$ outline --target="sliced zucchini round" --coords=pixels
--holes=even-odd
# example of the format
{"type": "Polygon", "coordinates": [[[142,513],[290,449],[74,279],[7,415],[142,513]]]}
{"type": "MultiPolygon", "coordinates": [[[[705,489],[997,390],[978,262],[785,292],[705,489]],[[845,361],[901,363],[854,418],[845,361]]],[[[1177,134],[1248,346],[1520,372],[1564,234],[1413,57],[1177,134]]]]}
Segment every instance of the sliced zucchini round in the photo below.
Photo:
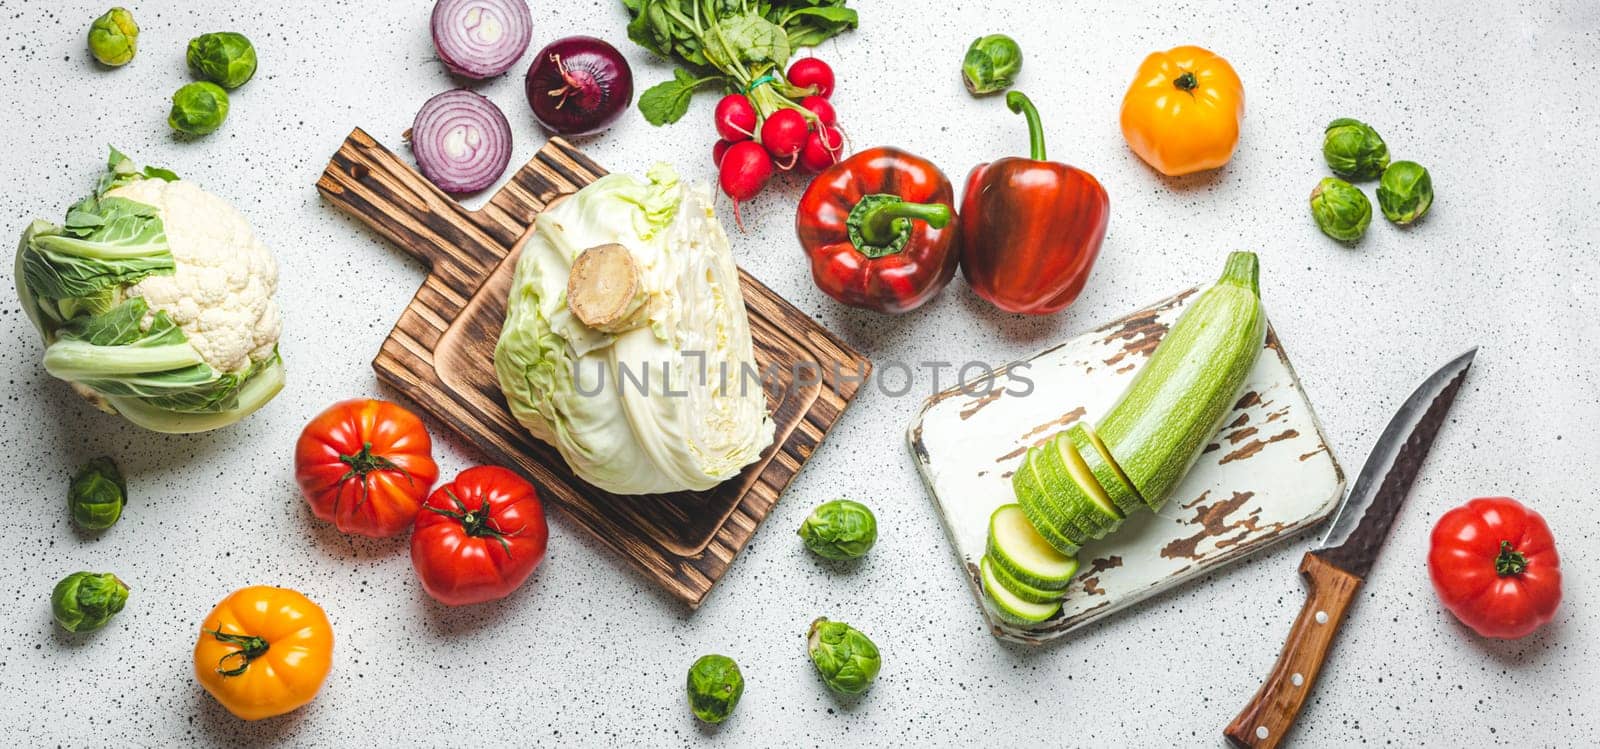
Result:
{"type": "Polygon", "coordinates": [[[1100,537],[1100,526],[1084,522],[1077,514],[1068,510],[1055,494],[1054,482],[1045,465],[1044,457],[1050,449],[1048,443],[1030,449],[1025,467],[1039,491],[1039,512],[1048,518],[1051,524],[1075,542],[1080,547],[1100,537]]]}
{"type": "MultiPolygon", "coordinates": [[[[998,508],[990,517],[987,553],[994,561],[1000,577],[1010,587],[1008,577],[1021,584],[1047,593],[1062,590],[1069,585],[1079,566],[1075,556],[1061,554],[1038,534],[1019,505],[1009,504],[998,508]]],[[[1013,587],[1021,596],[1023,591],[1013,587]]]]}
{"type": "Polygon", "coordinates": [[[1002,585],[995,575],[993,562],[986,556],[981,561],[980,566],[984,588],[997,613],[1002,620],[1018,626],[1029,627],[1044,622],[1057,614],[1061,608],[1060,602],[1046,603],[1035,603],[1024,600],[1002,585]]]}
{"type": "Polygon", "coordinates": [[[1073,518],[1081,526],[1093,529],[1095,539],[1102,538],[1119,528],[1123,517],[1096,481],[1065,435],[1059,434],[1041,448],[1039,463],[1050,496],[1067,516],[1073,518]]]}
{"type": "Polygon", "coordinates": [[[993,575],[1000,585],[1020,599],[1033,603],[1046,604],[1059,601],[1065,597],[1065,591],[1041,589],[1021,581],[1013,575],[992,555],[986,555],[991,566],[993,575]]]}
{"type": "Polygon", "coordinates": [[[1113,505],[1125,516],[1149,509],[1141,497],[1115,464],[1088,422],[1079,421],[1067,430],[1066,436],[1094,478],[1104,490],[1113,505]]]}
{"type": "Polygon", "coordinates": [[[1048,516],[1047,501],[1043,491],[1033,477],[1026,459],[1012,476],[1013,489],[1018,504],[1024,512],[1027,521],[1044,540],[1062,555],[1074,555],[1083,543],[1076,535],[1070,537],[1059,530],[1052,519],[1048,516]]]}

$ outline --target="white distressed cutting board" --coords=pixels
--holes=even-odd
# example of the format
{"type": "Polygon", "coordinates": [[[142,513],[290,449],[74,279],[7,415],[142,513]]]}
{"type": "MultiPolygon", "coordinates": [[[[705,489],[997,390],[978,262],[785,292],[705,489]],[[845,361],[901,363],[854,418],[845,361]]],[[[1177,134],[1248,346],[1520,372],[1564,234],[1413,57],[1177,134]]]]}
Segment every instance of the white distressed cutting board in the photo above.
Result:
{"type": "Polygon", "coordinates": [[[1199,295],[1196,287],[997,372],[993,378],[942,392],[929,399],[908,430],[909,443],[974,594],[997,637],[1032,644],[1048,641],[1198,575],[1266,547],[1326,518],[1342,495],[1345,479],[1277,336],[1269,325],[1265,347],[1233,412],[1159,515],[1141,513],[1127,520],[1118,532],[1079,551],[1081,566],[1057,616],[1033,629],[1017,628],[998,619],[984,598],[979,577],[979,562],[985,551],[988,518],[997,507],[1014,501],[1010,478],[1028,449],[1085,417],[1093,424],[1113,405],[1187,304],[1199,295]]]}

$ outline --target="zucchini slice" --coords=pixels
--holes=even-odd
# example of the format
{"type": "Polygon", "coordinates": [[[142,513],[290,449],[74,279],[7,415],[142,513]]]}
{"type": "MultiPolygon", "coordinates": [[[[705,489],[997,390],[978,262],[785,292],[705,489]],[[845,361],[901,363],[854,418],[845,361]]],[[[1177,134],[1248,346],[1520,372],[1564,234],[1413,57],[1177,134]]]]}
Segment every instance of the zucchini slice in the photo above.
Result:
{"type": "Polygon", "coordinates": [[[1045,590],[1026,584],[1012,575],[993,556],[986,556],[987,560],[991,567],[994,578],[1005,589],[1021,599],[1030,603],[1047,604],[1063,600],[1066,591],[1058,590],[1045,590]]]}
{"type": "Polygon", "coordinates": [[[1055,498],[1050,476],[1045,463],[1045,458],[1050,449],[1048,443],[1030,449],[1026,464],[1029,474],[1040,493],[1039,511],[1055,529],[1081,547],[1098,538],[1098,528],[1082,522],[1073,514],[1065,511],[1063,505],[1055,498]]]}
{"type": "MultiPolygon", "coordinates": [[[[1011,578],[1022,585],[1045,592],[1061,591],[1070,584],[1079,567],[1076,557],[1060,553],[1036,532],[1019,505],[1010,504],[999,507],[990,517],[987,551],[997,568],[997,576],[1010,587],[1011,578]]],[[[1021,595],[1023,590],[1012,588],[1021,595]]]]}
{"type": "Polygon", "coordinates": [[[985,591],[1001,619],[1015,625],[1027,627],[1039,624],[1056,615],[1061,609],[1061,602],[1045,603],[1037,603],[1026,601],[1002,585],[995,575],[995,568],[989,557],[985,556],[980,563],[983,586],[985,591]]]}
{"type": "Polygon", "coordinates": [[[1080,539],[1074,537],[1070,538],[1059,531],[1050,517],[1044,492],[1032,475],[1031,460],[1026,457],[1013,474],[1012,483],[1017,503],[1024,513],[1025,518],[1039,536],[1060,554],[1069,556],[1075,554],[1081,546],[1080,539]]]}
{"type": "Polygon", "coordinates": [[[1231,412],[1264,345],[1267,322],[1259,297],[1259,265],[1254,253],[1236,251],[1230,255],[1220,280],[1196,299],[1169,330],[1116,405],[1100,421],[1097,431],[1115,461],[1150,507],[1158,511],[1231,412]]]}
{"type": "Polygon", "coordinates": [[[1084,462],[1092,475],[1104,490],[1117,509],[1125,516],[1148,509],[1142,498],[1116,465],[1096,435],[1091,425],[1084,421],[1079,421],[1069,428],[1065,435],[1084,462]]]}
{"type": "Polygon", "coordinates": [[[1087,466],[1069,441],[1062,435],[1058,435],[1041,448],[1040,462],[1050,495],[1067,515],[1077,521],[1080,526],[1094,529],[1095,538],[1102,538],[1120,528],[1123,517],[1090,472],[1087,466]]]}

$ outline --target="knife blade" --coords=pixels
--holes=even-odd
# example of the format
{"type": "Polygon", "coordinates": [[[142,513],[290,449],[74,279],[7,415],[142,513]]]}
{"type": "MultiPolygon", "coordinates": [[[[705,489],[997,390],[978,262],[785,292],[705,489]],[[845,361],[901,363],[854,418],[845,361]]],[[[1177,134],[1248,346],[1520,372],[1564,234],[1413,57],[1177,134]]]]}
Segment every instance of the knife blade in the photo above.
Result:
{"type": "Polygon", "coordinates": [[[1336,512],[1320,547],[1305,554],[1299,570],[1309,583],[1307,599],[1272,670],[1252,700],[1224,730],[1224,736],[1233,746],[1251,749],[1271,749],[1280,745],[1314,686],[1338,629],[1360,585],[1364,582],[1455,399],[1476,353],[1475,346],[1429,376],[1408,398],[1387,425],[1354,484],[1336,512]]]}

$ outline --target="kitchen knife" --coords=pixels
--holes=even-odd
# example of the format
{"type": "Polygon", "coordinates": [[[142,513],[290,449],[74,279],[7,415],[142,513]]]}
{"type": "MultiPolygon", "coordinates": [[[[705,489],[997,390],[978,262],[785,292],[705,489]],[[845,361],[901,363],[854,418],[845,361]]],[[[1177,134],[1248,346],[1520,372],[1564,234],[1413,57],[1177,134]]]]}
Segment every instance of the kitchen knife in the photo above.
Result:
{"type": "Polygon", "coordinates": [[[1309,585],[1307,599],[1268,678],[1245,709],[1225,728],[1224,735],[1233,746],[1251,749],[1270,749],[1280,745],[1315,683],[1334,638],[1359,586],[1363,583],[1458,392],[1477,349],[1472,348],[1433,374],[1415,390],[1388,424],[1334,518],[1320,547],[1306,554],[1299,568],[1309,585]]]}

